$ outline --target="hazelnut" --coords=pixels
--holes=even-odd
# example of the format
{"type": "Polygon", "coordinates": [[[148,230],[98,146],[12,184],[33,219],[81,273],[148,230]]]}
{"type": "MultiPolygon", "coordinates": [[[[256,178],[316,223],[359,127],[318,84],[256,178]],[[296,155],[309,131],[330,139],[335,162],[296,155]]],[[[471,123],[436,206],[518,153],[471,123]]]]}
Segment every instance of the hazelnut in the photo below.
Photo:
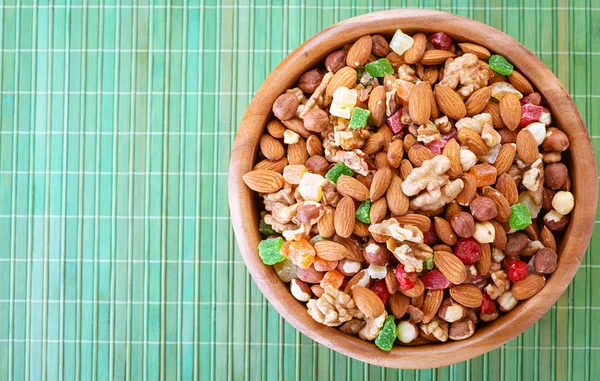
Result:
{"type": "Polygon", "coordinates": [[[372,52],[375,56],[380,57],[385,57],[389,54],[390,50],[390,49],[389,45],[386,39],[381,35],[373,35],[371,36],[372,42],[372,52]]]}
{"type": "Polygon", "coordinates": [[[564,164],[560,163],[553,163],[545,167],[545,183],[546,187],[553,189],[559,189],[564,185],[568,178],[568,169],[564,164]]]}
{"type": "Polygon", "coordinates": [[[418,330],[415,324],[409,321],[400,321],[397,326],[397,332],[398,338],[401,342],[405,344],[409,343],[418,337],[418,330]]]}
{"type": "Polygon", "coordinates": [[[363,249],[363,255],[366,261],[373,265],[380,266],[387,266],[389,259],[389,250],[387,249],[385,244],[378,243],[372,238],[368,240],[363,249]]]}
{"type": "Polygon", "coordinates": [[[569,217],[561,214],[557,212],[557,211],[553,209],[546,214],[543,219],[546,226],[552,231],[560,231],[565,229],[569,221],[569,217]]]}
{"type": "Polygon", "coordinates": [[[383,266],[379,266],[372,264],[371,263],[367,269],[367,271],[368,275],[373,279],[383,279],[386,277],[387,273],[387,267],[383,266]]]}
{"type": "Polygon", "coordinates": [[[301,204],[298,210],[297,215],[300,222],[305,225],[308,226],[314,225],[323,216],[325,207],[321,204],[313,201],[307,201],[301,204]]]}
{"type": "Polygon", "coordinates": [[[308,285],[302,281],[298,279],[292,279],[290,285],[290,290],[292,295],[298,300],[302,302],[307,302],[311,297],[312,293],[308,285]]]}
{"type": "Polygon", "coordinates": [[[308,171],[316,174],[325,175],[329,168],[329,163],[325,157],[318,155],[314,155],[307,159],[305,165],[308,171]]]}
{"type": "Polygon", "coordinates": [[[542,148],[547,151],[551,151],[562,152],[566,150],[569,146],[569,141],[566,135],[561,131],[555,128],[549,128],[546,133],[545,138],[542,144],[542,148]]]}
{"type": "Polygon", "coordinates": [[[480,221],[487,221],[493,219],[497,216],[497,208],[495,202],[491,199],[487,197],[476,197],[470,204],[470,211],[474,218],[480,221]]]}
{"type": "Polygon", "coordinates": [[[346,66],[346,58],[347,52],[344,50],[338,50],[331,53],[326,57],[325,61],[325,65],[328,71],[335,73],[339,70],[346,66]]]}
{"type": "Polygon", "coordinates": [[[499,315],[498,311],[494,311],[494,312],[490,314],[480,313],[479,316],[480,320],[484,322],[490,322],[496,320],[499,316],[499,315]]]}
{"type": "Polygon", "coordinates": [[[315,269],[313,265],[312,265],[307,268],[303,269],[299,267],[296,270],[296,276],[301,280],[307,283],[320,283],[324,276],[325,272],[320,272],[315,269]]]}
{"type": "Polygon", "coordinates": [[[551,151],[553,152],[543,152],[543,162],[546,164],[556,163],[561,161],[562,157],[562,156],[561,152],[551,151]]]}
{"type": "Polygon", "coordinates": [[[501,138],[501,144],[514,143],[516,142],[516,132],[511,130],[507,128],[504,128],[497,131],[500,134],[501,138]]]}
{"type": "Polygon", "coordinates": [[[449,296],[443,300],[443,301],[437,313],[440,318],[447,322],[451,323],[459,320],[465,317],[467,312],[466,308],[453,300],[449,296]]]}
{"type": "Polygon", "coordinates": [[[540,241],[536,240],[530,240],[527,247],[520,253],[520,256],[525,257],[530,257],[536,254],[539,250],[544,248],[540,241]]]}
{"type": "Polygon", "coordinates": [[[356,261],[346,258],[344,258],[338,262],[337,270],[345,276],[354,276],[357,272],[361,270],[362,266],[361,262],[356,261]]]}
{"type": "Polygon", "coordinates": [[[459,212],[453,216],[451,222],[451,226],[458,236],[464,238],[468,238],[472,236],[474,232],[475,226],[473,216],[466,212],[459,212]]]}
{"type": "Polygon", "coordinates": [[[299,103],[298,98],[294,95],[286,93],[279,96],[275,101],[272,108],[274,115],[279,119],[283,121],[289,120],[295,116],[299,103]]]}
{"type": "Polygon", "coordinates": [[[553,190],[544,187],[542,195],[543,196],[542,207],[547,210],[553,209],[552,208],[552,201],[554,197],[557,192],[553,190]]]}
{"type": "Polygon", "coordinates": [[[574,198],[572,192],[559,191],[553,196],[551,206],[559,213],[563,215],[567,215],[573,210],[574,206],[574,198]]]}
{"type": "Polygon", "coordinates": [[[480,243],[492,243],[495,238],[495,228],[492,223],[488,221],[480,222],[475,223],[474,231],[472,236],[480,243]]]}
{"type": "Polygon", "coordinates": [[[313,93],[320,84],[323,78],[323,74],[317,69],[313,69],[306,72],[302,74],[298,80],[298,86],[303,92],[308,93],[313,93]]]}
{"type": "Polygon", "coordinates": [[[511,310],[518,304],[518,300],[515,298],[510,290],[509,290],[500,295],[496,300],[499,306],[499,310],[503,312],[507,312],[511,310]]]}
{"type": "Polygon", "coordinates": [[[315,107],[304,116],[304,126],[307,130],[320,133],[324,131],[329,125],[329,119],[328,115],[325,111],[315,107]]]}
{"type": "Polygon", "coordinates": [[[556,251],[550,248],[545,248],[538,250],[536,254],[532,257],[533,266],[534,270],[539,273],[545,274],[549,274],[555,271],[557,263],[557,255],[556,251]]]}
{"type": "Polygon", "coordinates": [[[545,107],[544,107],[542,112],[542,116],[540,117],[539,121],[543,123],[547,126],[548,126],[551,124],[552,120],[551,113],[549,109],[545,107]]]}
{"type": "Polygon", "coordinates": [[[517,232],[507,236],[507,241],[505,251],[506,255],[510,256],[514,256],[518,255],[528,246],[529,240],[525,233],[521,232],[517,232]]]}
{"type": "Polygon", "coordinates": [[[470,337],[474,334],[475,330],[475,325],[472,320],[468,319],[463,320],[459,321],[450,324],[449,330],[448,337],[453,340],[462,340],[466,339],[470,337]]]}

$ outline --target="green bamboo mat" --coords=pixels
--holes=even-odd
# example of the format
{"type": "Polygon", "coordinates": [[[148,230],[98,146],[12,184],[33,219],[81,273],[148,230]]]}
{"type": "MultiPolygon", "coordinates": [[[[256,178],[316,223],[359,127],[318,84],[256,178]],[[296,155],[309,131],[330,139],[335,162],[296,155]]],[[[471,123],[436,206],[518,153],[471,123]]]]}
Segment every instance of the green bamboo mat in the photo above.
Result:
{"type": "Polygon", "coordinates": [[[307,38],[337,21],[372,11],[402,7],[421,7],[445,10],[476,19],[506,31],[539,55],[570,91],[588,125],[596,148],[600,144],[600,5],[596,0],[525,1],[475,0],[453,1],[311,1],[306,4],[291,0],[268,3],[258,0],[190,2],[95,0],[0,0],[0,380],[190,379],[215,380],[238,379],[469,380],[535,380],[596,379],[600,373],[600,234],[594,239],[571,287],[539,323],[505,346],[473,360],[436,370],[410,371],[388,370],[358,362],[333,352],[298,333],[269,306],[250,278],[238,253],[230,225],[226,193],[228,161],[236,129],[254,92],[283,57],[307,38]]]}

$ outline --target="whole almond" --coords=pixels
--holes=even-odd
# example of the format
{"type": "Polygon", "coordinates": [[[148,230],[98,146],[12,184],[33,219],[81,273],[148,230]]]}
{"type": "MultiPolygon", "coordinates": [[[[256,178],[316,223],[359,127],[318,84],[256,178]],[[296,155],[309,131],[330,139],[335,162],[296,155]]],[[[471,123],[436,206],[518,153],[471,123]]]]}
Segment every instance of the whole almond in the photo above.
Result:
{"type": "MultiPolygon", "coordinates": [[[[440,117],[440,113],[435,97],[431,88],[431,86],[426,86],[426,91],[430,100],[429,102],[431,107],[430,120],[434,120],[440,117]]],[[[432,84],[436,82],[428,82],[432,84]]]]}
{"type": "Polygon", "coordinates": [[[486,48],[480,45],[472,43],[459,43],[458,45],[463,52],[464,53],[469,53],[473,54],[482,60],[487,60],[489,59],[491,55],[490,51],[486,48]]]}
{"type": "Polygon", "coordinates": [[[248,187],[253,190],[260,193],[271,193],[276,192],[281,189],[284,183],[283,177],[280,173],[270,170],[254,170],[247,173],[243,176],[243,180],[248,187]]]}
{"type": "Polygon", "coordinates": [[[276,161],[271,161],[267,159],[263,160],[255,165],[253,169],[256,170],[269,170],[277,172],[281,174],[283,173],[283,169],[288,165],[288,161],[285,157],[281,159],[276,161]]]}
{"type": "Polygon", "coordinates": [[[385,197],[382,197],[372,203],[370,211],[370,218],[371,224],[375,224],[381,222],[385,217],[387,213],[387,202],[385,197]]]}
{"type": "Polygon", "coordinates": [[[469,213],[465,212],[460,212],[455,214],[450,222],[453,229],[459,237],[468,238],[472,236],[474,232],[475,226],[474,219],[469,213]]]}
{"type": "Polygon", "coordinates": [[[498,104],[492,101],[489,101],[483,111],[485,113],[489,113],[492,117],[492,122],[494,129],[501,129],[505,127],[501,117],[500,114],[500,109],[498,104]]]}
{"type": "Polygon", "coordinates": [[[344,196],[348,196],[352,198],[357,201],[363,201],[369,198],[369,191],[367,187],[358,180],[350,176],[342,175],[338,180],[336,186],[338,192],[344,196]]]}
{"type": "Polygon", "coordinates": [[[520,120],[521,116],[521,106],[520,101],[516,94],[509,93],[502,97],[499,103],[500,116],[504,124],[511,130],[515,130],[519,125],[520,120]]]}
{"type": "Polygon", "coordinates": [[[333,241],[329,241],[323,240],[324,241],[319,241],[314,244],[314,248],[318,257],[325,260],[330,261],[335,261],[343,259],[348,255],[348,250],[342,245],[333,241]]]}
{"type": "Polygon", "coordinates": [[[431,112],[431,108],[429,92],[427,91],[429,84],[425,82],[421,82],[412,90],[409,97],[408,106],[410,116],[413,122],[418,125],[422,125],[426,124],[429,120],[431,112]]]}
{"type": "Polygon", "coordinates": [[[449,178],[455,179],[461,176],[463,172],[460,162],[460,147],[455,139],[450,139],[447,143],[442,152],[442,154],[448,158],[450,162],[451,166],[447,173],[451,177],[449,178]]]}
{"type": "Polygon", "coordinates": [[[373,54],[378,57],[384,57],[388,55],[390,51],[389,45],[386,39],[381,35],[373,35],[371,36],[372,42],[372,54],[373,54]]]}
{"type": "Polygon", "coordinates": [[[510,143],[506,144],[503,144],[500,149],[496,161],[492,164],[497,170],[497,174],[500,175],[506,172],[512,166],[516,153],[516,149],[514,145],[510,143]]]}
{"type": "Polygon", "coordinates": [[[518,190],[516,184],[511,176],[506,173],[504,173],[498,177],[496,185],[496,190],[500,192],[508,202],[511,205],[518,203],[518,199],[519,195],[518,190]]]}
{"type": "Polygon", "coordinates": [[[407,176],[412,172],[413,168],[413,167],[410,161],[404,158],[401,162],[399,171],[400,173],[401,178],[403,181],[406,180],[407,176]]]}
{"type": "Polygon", "coordinates": [[[553,233],[548,229],[549,228],[545,226],[541,229],[540,234],[540,241],[544,246],[544,247],[552,249],[556,251],[557,250],[557,246],[553,233]]]}
{"type": "Polygon", "coordinates": [[[455,119],[459,119],[463,118],[466,114],[466,108],[464,103],[459,94],[454,91],[450,87],[438,84],[435,87],[434,95],[438,106],[441,112],[450,118],[455,119]]]}
{"type": "Polygon", "coordinates": [[[494,241],[493,242],[494,246],[502,250],[504,250],[506,246],[507,241],[507,237],[506,232],[503,225],[497,221],[495,220],[491,220],[493,221],[490,221],[494,227],[495,233],[494,241]]]}
{"type": "Polygon", "coordinates": [[[413,145],[417,144],[417,141],[415,136],[409,133],[410,134],[406,134],[403,141],[404,151],[404,152],[408,152],[413,145]]]}
{"type": "Polygon", "coordinates": [[[325,93],[328,98],[332,98],[333,94],[338,88],[343,87],[352,88],[355,86],[357,79],[357,73],[355,69],[351,67],[346,66],[335,73],[331,80],[327,86],[325,93]]]}
{"type": "Polygon", "coordinates": [[[317,225],[318,231],[320,236],[326,238],[332,237],[335,233],[334,218],[334,208],[330,206],[326,206],[323,216],[318,220],[317,225]]]}
{"type": "Polygon", "coordinates": [[[504,196],[500,192],[493,188],[487,186],[483,188],[483,195],[493,200],[496,205],[497,209],[497,215],[496,220],[502,223],[509,221],[511,213],[510,210],[510,205],[504,196]]]}
{"type": "Polygon", "coordinates": [[[410,299],[406,296],[399,292],[390,295],[388,300],[388,304],[391,314],[398,319],[404,316],[410,303],[410,299]]]}
{"type": "Polygon", "coordinates": [[[458,204],[465,206],[469,206],[471,201],[473,200],[476,194],[477,189],[476,184],[476,179],[474,175],[468,172],[466,172],[462,175],[462,179],[464,184],[463,189],[455,199],[458,204]]]}
{"type": "Polygon", "coordinates": [[[411,306],[408,307],[408,312],[410,316],[411,314],[411,318],[415,323],[421,320],[422,315],[422,311],[420,311],[424,303],[425,296],[424,292],[418,296],[411,298],[411,306]]]}
{"type": "Polygon", "coordinates": [[[355,286],[352,290],[352,296],[359,310],[366,316],[372,318],[376,318],[380,316],[385,310],[384,304],[380,298],[372,291],[364,287],[360,286],[355,286]]]}
{"type": "Polygon", "coordinates": [[[390,168],[391,169],[387,159],[387,155],[384,151],[380,151],[375,154],[373,161],[374,161],[374,165],[376,169],[386,168],[390,168]]]}
{"type": "Polygon", "coordinates": [[[441,241],[448,245],[452,246],[456,244],[457,240],[457,235],[453,230],[449,222],[444,219],[440,217],[434,217],[434,226],[436,234],[441,241]]]}
{"type": "Polygon", "coordinates": [[[513,70],[511,74],[507,76],[510,83],[516,89],[524,95],[527,95],[534,92],[534,90],[531,84],[519,71],[513,70]]]}
{"type": "Polygon", "coordinates": [[[455,215],[460,212],[464,210],[463,209],[459,203],[455,200],[451,202],[446,206],[445,217],[446,221],[451,221],[454,216],[455,215]]]}
{"type": "Polygon", "coordinates": [[[386,192],[392,178],[392,173],[389,168],[385,167],[378,170],[375,174],[372,181],[370,189],[370,197],[371,201],[375,201],[382,197],[386,192]]]}
{"type": "Polygon", "coordinates": [[[289,144],[288,147],[287,157],[290,165],[301,164],[305,164],[308,159],[308,152],[306,147],[306,143],[304,139],[299,139],[297,143],[289,144]]]}
{"type": "Polygon", "coordinates": [[[278,119],[283,120],[281,121],[290,119],[294,117],[298,107],[299,103],[298,98],[291,94],[281,94],[275,101],[272,108],[274,114],[278,119]]]}
{"type": "Polygon", "coordinates": [[[389,165],[393,168],[398,168],[402,160],[404,152],[403,145],[403,141],[400,139],[396,139],[391,141],[388,147],[387,152],[387,160],[389,165]]]}
{"type": "MultiPolygon", "coordinates": [[[[420,61],[424,54],[426,50],[427,46],[427,39],[424,33],[417,33],[412,36],[414,41],[412,46],[404,52],[403,56],[406,63],[411,64],[415,64],[420,61]]],[[[422,122],[418,124],[423,124],[422,122]]]]}
{"type": "Polygon", "coordinates": [[[466,307],[471,308],[477,308],[481,306],[482,298],[482,293],[476,286],[469,284],[463,284],[456,286],[452,287],[449,291],[452,298],[457,302],[466,307]]]}
{"type": "Polygon", "coordinates": [[[451,247],[449,245],[443,244],[437,244],[432,247],[433,252],[438,251],[442,251],[451,252],[453,251],[451,247]]]}
{"type": "Polygon", "coordinates": [[[409,159],[415,167],[420,167],[424,161],[432,159],[436,156],[434,153],[426,147],[420,144],[415,144],[409,149],[408,154],[409,159]]]}
{"type": "Polygon", "coordinates": [[[323,154],[323,150],[321,140],[316,135],[312,135],[307,138],[306,142],[307,150],[309,156],[321,155],[323,154]]]}
{"type": "Polygon", "coordinates": [[[402,188],[402,180],[396,176],[392,176],[392,179],[386,193],[387,206],[391,214],[395,216],[402,216],[408,212],[409,204],[409,198],[403,193],[402,188]]]}
{"type": "Polygon", "coordinates": [[[304,115],[303,123],[305,128],[310,131],[319,133],[324,131],[330,124],[329,117],[326,111],[325,111],[316,107],[304,115]]]}
{"type": "Polygon", "coordinates": [[[370,114],[371,122],[376,126],[382,126],[385,120],[386,104],[386,96],[385,87],[381,86],[377,86],[371,91],[368,102],[368,107],[370,114]]]}
{"type": "Polygon", "coordinates": [[[334,219],[334,226],[336,234],[344,238],[350,237],[352,233],[354,227],[355,219],[355,208],[354,201],[350,196],[345,196],[339,201],[335,210],[334,219]]]}
{"type": "Polygon", "coordinates": [[[423,66],[419,64],[418,65],[423,68],[421,74],[419,74],[422,81],[430,82],[429,83],[430,85],[434,85],[437,81],[439,77],[439,69],[435,66],[423,66]]]}
{"type": "Polygon", "coordinates": [[[366,141],[363,147],[363,152],[367,155],[372,155],[380,151],[383,147],[385,143],[385,138],[383,134],[377,132],[371,135],[366,141]]]}
{"type": "Polygon", "coordinates": [[[412,225],[416,227],[421,231],[425,233],[429,231],[431,227],[431,221],[429,217],[419,214],[414,213],[410,214],[407,214],[400,216],[395,217],[397,221],[398,221],[400,225],[412,225]]]}
{"type": "Polygon", "coordinates": [[[347,51],[342,49],[330,53],[325,60],[325,66],[327,70],[336,73],[341,69],[346,66],[346,61],[347,51]]]}
{"type": "Polygon", "coordinates": [[[443,251],[439,251],[434,253],[434,262],[436,266],[452,284],[461,284],[465,280],[467,275],[466,270],[464,265],[459,258],[452,253],[443,251]]]}
{"type": "Polygon", "coordinates": [[[543,276],[535,274],[529,274],[524,278],[518,281],[512,286],[511,290],[513,295],[515,299],[520,300],[524,300],[529,298],[535,295],[540,291],[541,291],[545,284],[545,279],[543,276]]]}
{"type": "Polygon", "coordinates": [[[368,229],[369,225],[357,220],[356,220],[354,224],[353,230],[353,234],[359,237],[367,237],[371,234],[370,233],[368,229]]]}
{"type": "Polygon", "coordinates": [[[261,138],[259,143],[260,149],[263,154],[267,159],[272,160],[278,160],[284,157],[285,152],[283,146],[280,141],[268,134],[264,134],[261,138]]]}
{"type": "Polygon", "coordinates": [[[406,63],[403,57],[392,51],[386,57],[394,69],[397,70],[399,66],[406,63]]]}
{"type": "Polygon", "coordinates": [[[284,132],[286,131],[286,127],[282,124],[282,122],[277,119],[273,119],[267,123],[267,129],[270,135],[277,139],[283,139],[284,137],[284,132]]]}
{"type": "Polygon", "coordinates": [[[385,276],[386,287],[388,291],[391,295],[397,292],[399,287],[399,284],[397,279],[395,275],[395,272],[392,267],[387,267],[386,278],[385,276]]]}
{"type": "Polygon", "coordinates": [[[479,261],[476,262],[476,267],[479,274],[484,277],[488,274],[491,266],[491,249],[490,244],[484,242],[481,246],[481,255],[479,261]]]}
{"type": "Polygon", "coordinates": [[[383,136],[384,144],[385,146],[389,145],[392,140],[394,136],[394,132],[386,125],[385,124],[378,128],[377,134],[378,133],[383,136]]]}
{"type": "Polygon", "coordinates": [[[473,130],[465,127],[460,130],[457,137],[461,144],[466,145],[470,151],[474,153],[478,156],[482,156],[487,155],[489,149],[485,142],[479,134],[473,130]]]}
{"type": "Polygon", "coordinates": [[[520,159],[527,164],[532,165],[538,157],[539,152],[537,143],[532,133],[528,130],[523,129],[517,134],[516,147],[516,151],[520,159]]]}
{"type": "Polygon", "coordinates": [[[437,289],[435,290],[428,290],[421,308],[423,312],[422,323],[426,324],[430,322],[436,315],[440,307],[443,300],[444,294],[444,289],[437,289]]]}
{"type": "Polygon", "coordinates": [[[465,105],[467,112],[467,116],[473,116],[479,114],[484,110],[488,103],[491,97],[492,92],[491,87],[487,86],[480,89],[471,94],[467,101],[466,100],[465,105]]]}
{"type": "Polygon", "coordinates": [[[412,288],[408,290],[399,289],[400,292],[404,295],[410,298],[414,298],[418,297],[423,294],[424,290],[424,286],[422,282],[418,277],[415,282],[415,286],[412,288]]]}
{"type": "Polygon", "coordinates": [[[359,262],[364,262],[365,259],[362,253],[363,247],[363,243],[354,238],[342,237],[337,234],[333,236],[333,241],[338,243],[342,245],[348,249],[348,253],[347,258],[348,259],[359,262]]]}
{"type": "Polygon", "coordinates": [[[364,65],[368,60],[371,54],[372,46],[372,40],[370,35],[365,35],[358,39],[352,46],[348,52],[346,59],[346,64],[353,68],[358,68],[364,65]]]}
{"type": "Polygon", "coordinates": [[[344,288],[344,293],[349,294],[350,294],[354,287],[356,287],[359,282],[363,282],[364,285],[365,280],[368,288],[370,285],[370,277],[368,274],[367,269],[364,269],[359,271],[349,279],[344,288]]]}
{"type": "Polygon", "coordinates": [[[425,51],[421,58],[420,63],[423,65],[439,65],[444,63],[449,58],[455,57],[455,54],[449,51],[433,49],[425,51]]]}
{"type": "Polygon", "coordinates": [[[283,121],[282,122],[286,128],[295,132],[301,136],[301,137],[306,139],[307,138],[311,135],[311,132],[306,129],[302,120],[297,118],[291,118],[291,119],[283,121]]]}

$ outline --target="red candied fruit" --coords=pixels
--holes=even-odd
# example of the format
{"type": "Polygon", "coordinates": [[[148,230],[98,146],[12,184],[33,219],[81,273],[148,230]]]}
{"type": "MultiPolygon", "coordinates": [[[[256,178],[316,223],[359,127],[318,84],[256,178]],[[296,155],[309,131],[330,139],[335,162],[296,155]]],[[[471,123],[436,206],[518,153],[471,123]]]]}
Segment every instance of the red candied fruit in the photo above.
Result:
{"type": "Polygon", "coordinates": [[[487,293],[487,292],[483,291],[482,294],[482,300],[480,308],[482,313],[487,314],[491,314],[495,312],[496,308],[494,301],[491,298],[487,293]]]}
{"type": "Polygon", "coordinates": [[[393,132],[394,134],[398,134],[399,133],[403,130],[406,125],[402,123],[401,119],[402,113],[402,109],[399,109],[396,113],[387,119],[387,123],[390,128],[393,132]]]}
{"type": "Polygon", "coordinates": [[[440,270],[436,269],[429,271],[424,277],[420,278],[423,284],[425,289],[435,290],[438,289],[445,289],[449,287],[451,283],[440,270]]]}
{"type": "Polygon", "coordinates": [[[441,135],[441,139],[446,142],[447,142],[452,139],[456,139],[458,134],[457,130],[456,128],[452,128],[448,133],[444,134],[441,135]]]}
{"type": "Polygon", "coordinates": [[[481,246],[478,241],[472,238],[462,238],[457,241],[454,247],[454,253],[464,264],[468,265],[472,264],[476,262],[480,259],[481,253],[481,246]]]}
{"type": "Polygon", "coordinates": [[[432,223],[429,230],[425,233],[424,234],[424,243],[429,246],[433,246],[434,244],[437,240],[437,236],[435,232],[434,224],[432,223]]]}
{"type": "Polygon", "coordinates": [[[381,279],[377,280],[376,280],[371,288],[371,292],[372,290],[382,301],[385,304],[389,298],[390,295],[387,288],[385,280],[381,279]]]}
{"type": "Polygon", "coordinates": [[[400,288],[403,290],[410,290],[415,286],[417,277],[417,272],[406,272],[403,264],[399,263],[396,269],[395,274],[397,280],[398,280],[400,288]]]}
{"type": "Polygon", "coordinates": [[[426,147],[436,155],[440,155],[442,152],[444,148],[447,143],[447,141],[443,140],[434,140],[430,142],[425,144],[426,147]]]}
{"type": "Polygon", "coordinates": [[[543,108],[542,106],[539,106],[528,103],[521,105],[521,117],[520,122],[518,126],[525,127],[532,123],[539,121],[540,117],[542,116],[543,108]]]}
{"type": "Polygon", "coordinates": [[[433,34],[429,37],[429,38],[431,42],[437,50],[438,49],[445,50],[449,50],[453,42],[451,38],[443,32],[438,32],[433,34]]]}
{"type": "Polygon", "coordinates": [[[508,262],[507,271],[507,276],[512,282],[516,282],[524,278],[528,275],[528,263],[514,259],[512,259],[508,262]]]}

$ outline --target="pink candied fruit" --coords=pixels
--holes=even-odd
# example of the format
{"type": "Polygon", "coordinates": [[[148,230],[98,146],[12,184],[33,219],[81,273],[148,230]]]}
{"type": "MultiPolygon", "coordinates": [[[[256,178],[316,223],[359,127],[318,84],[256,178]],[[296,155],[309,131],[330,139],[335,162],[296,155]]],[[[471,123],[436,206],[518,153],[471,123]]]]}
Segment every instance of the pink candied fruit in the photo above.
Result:
{"type": "Polygon", "coordinates": [[[430,42],[434,45],[434,47],[437,49],[445,50],[449,50],[453,42],[451,38],[443,32],[438,32],[433,34],[429,37],[430,42]]]}
{"type": "Polygon", "coordinates": [[[483,291],[482,294],[482,302],[480,308],[482,313],[487,314],[491,314],[495,312],[496,308],[494,301],[491,298],[487,293],[487,292],[483,291]]]}
{"type": "Polygon", "coordinates": [[[447,141],[443,140],[434,140],[430,142],[425,144],[426,147],[436,155],[440,155],[442,152],[444,148],[447,143],[447,141]]]}
{"type": "Polygon", "coordinates": [[[417,272],[406,272],[403,264],[399,263],[396,269],[395,274],[397,280],[398,280],[400,288],[403,290],[407,290],[411,289],[415,286],[417,277],[417,272]]]}
{"type": "Polygon", "coordinates": [[[457,241],[454,247],[454,253],[464,264],[468,265],[472,264],[476,262],[480,259],[481,253],[481,246],[478,241],[472,238],[462,238],[457,241]]]}
{"type": "Polygon", "coordinates": [[[424,243],[429,246],[433,246],[434,244],[437,240],[437,236],[435,232],[434,224],[432,222],[430,228],[425,234],[424,232],[424,243]]]}
{"type": "Polygon", "coordinates": [[[390,295],[388,290],[386,284],[385,280],[381,279],[377,280],[376,280],[371,288],[371,292],[372,290],[382,301],[385,304],[389,298],[390,295]]]}
{"type": "Polygon", "coordinates": [[[510,259],[508,263],[507,270],[507,276],[512,282],[516,282],[524,278],[528,275],[529,270],[528,269],[528,263],[514,259],[510,259]]]}
{"type": "Polygon", "coordinates": [[[456,128],[452,128],[448,133],[444,134],[441,135],[441,139],[446,142],[447,142],[452,139],[456,139],[458,134],[457,130],[456,128]]]}
{"type": "Polygon", "coordinates": [[[436,289],[445,289],[449,287],[451,283],[440,270],[436,269],[430,271],[424,276],[420,278],[423,284],[425,289],[435,290],[436,289]]]}
{"type": "Polygon", "coordinates": [[[401,120],[402,113],[402,109],[399,109],[397,112],[387,119],[387,123],[390,128],[393,132],[395,134],[397,134],[401,132],[405,127],[406,126],[401,120]]]}
{"type": "Polygon", "coordinates": [[[539,106],[528,103],[521,105],[521,117],[520,122],[518,126],[525,127],[532,123],[539,121],[540,117],[542,116],[543,108],[542,106],[539,106]]]}

